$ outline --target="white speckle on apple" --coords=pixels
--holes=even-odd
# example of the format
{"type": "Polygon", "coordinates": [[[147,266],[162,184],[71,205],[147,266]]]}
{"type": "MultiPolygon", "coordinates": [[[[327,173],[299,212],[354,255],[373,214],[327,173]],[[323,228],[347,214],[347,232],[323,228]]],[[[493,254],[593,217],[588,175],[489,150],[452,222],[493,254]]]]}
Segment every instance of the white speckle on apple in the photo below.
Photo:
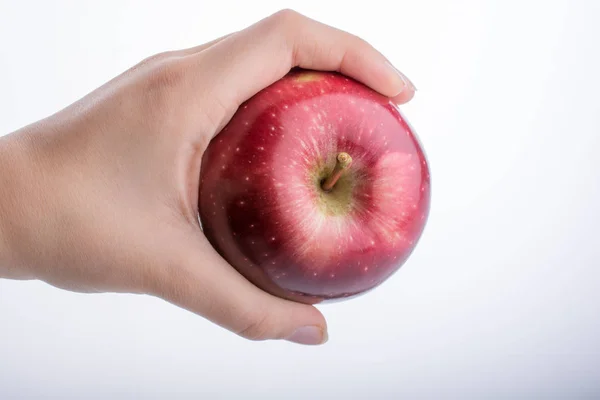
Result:
{"type": "Polygon", "coordinates": [[[263,151],[264,149],[264,147],[263,146],[259,146],[258,149],[258,150],[263,151]]]}
{"type": "Polygon", "coordinates": [[[335,276],[335,273],[330,273],[330,278],[335,278],[336,274],[335,276]]]}
{"type": "Polygon", "coordinates": [[[315,277],[319,274],[317,272],[313,272],[313,276],[315,277]]]}
{"type": "Polygon", "coordinates": [[[244,125],[247,126],[249,125],[249,122],[248,121],[244,121],[244,125]]]}
{"type": "Polygon", "coordinates": [[[226,169],[226,166],[224,165],[222,165],[221,169],[224,170],[226,169]]]}
{"type": "Polygon", "coordinates": [[[249,226],[250,228],[254,228],[255,225],[254,224],[250,224],[249,226]]]}
{"type": "Polygon", "coordinates": [[[245,201],[241,200],[240,200],[238,204],[240,205],[238,206],[244,206],[245,205],[245,201]]]}
{"type": "Polygon", "coordinates": [[[275,241],[277,239],[275,237],[271,237],[271,241],[275,241]]]}
{"type": "Polygon", "coordinates": [[[375,245],[375,241],[373,240],[371,240],[370,243],[371,245],[375,245]]]}
{"type": "Polygon", "coordinates": [[[249,181],[249,177],[247,175],[245,178],[246,181],[249,181]]]}
{"type": "Polygon", "coordinates": [[[288,105],[286,104],[284,105],[283,106],[284,109],[288,109],[288,105]]]}
{"type": "Polygon", "coordinates": [[[303,110],[305,111],[309,111],[309,107],[307,106],[303,106],[303,110]]]}
{"type": "Polygon", "coordinates": [[[272,265],[276,265],[276,261],[272,261],[271,263],[272,265]]]}
{"type": "Polygon", "coordinates": [[[271,113],[272,118],[273,117],[276,117],[276,114],[275,113],[271,113]]]}
{"type": "Polygon", "coordinates": [[[363,269],[364,272],[367,272],[369,269],[366,265],[363,269]]]}
{"type": "Polygon", "coordinates": [[[273,131],[275,131],[275,126],[270,126],[270,130],[273,131]]]}
{"type": "Polygon", "coordinates": [[[423,185],[420,190],[422,192],[426,191],[425,190],[425,188],[423,185]]]}
{"type": "Polygon", "coordinates": [[[238,147],[236,147],[235,151],[238,152],[240,151],[240,148],[238,147]]]}

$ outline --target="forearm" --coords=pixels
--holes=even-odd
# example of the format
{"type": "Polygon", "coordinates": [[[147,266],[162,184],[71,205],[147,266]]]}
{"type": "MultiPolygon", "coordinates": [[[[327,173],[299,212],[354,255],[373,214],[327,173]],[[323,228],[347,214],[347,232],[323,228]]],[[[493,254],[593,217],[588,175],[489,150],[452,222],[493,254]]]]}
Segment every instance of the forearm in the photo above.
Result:
{"type": "Polygon", "coordinates": [[[16,133],[8,136],[0,137],[0,278],[21,279],[34,279],[30,270],[17,258],[20,226],[24,221],[20,220],[26,208],[25,194],[23,190],[31,178],[31,172],[27,170],[33,168],[27,165],[25,148],[21,133],[16,133]]]}

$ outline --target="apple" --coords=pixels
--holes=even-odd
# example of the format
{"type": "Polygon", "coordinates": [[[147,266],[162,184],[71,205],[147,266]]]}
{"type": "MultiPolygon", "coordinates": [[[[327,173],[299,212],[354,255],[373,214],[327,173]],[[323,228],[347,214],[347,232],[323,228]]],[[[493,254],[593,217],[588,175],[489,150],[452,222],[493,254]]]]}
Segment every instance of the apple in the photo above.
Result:
{"type": "Polygon", "coordinates": [[[199,195],[199,217],[204,234],[222,257],[255,285],[274,295],[295,301],[312,304],[350,298],[371,290],[384,282],[405,263],[421,236],[428,217],[430,202],[430,174],[426,158],[417,137],[397,107],[390,100],[355,80],[335,72],[322,72],[295,69],[242,104],[228,123],[211,141],[202,159],[199,195]]]}

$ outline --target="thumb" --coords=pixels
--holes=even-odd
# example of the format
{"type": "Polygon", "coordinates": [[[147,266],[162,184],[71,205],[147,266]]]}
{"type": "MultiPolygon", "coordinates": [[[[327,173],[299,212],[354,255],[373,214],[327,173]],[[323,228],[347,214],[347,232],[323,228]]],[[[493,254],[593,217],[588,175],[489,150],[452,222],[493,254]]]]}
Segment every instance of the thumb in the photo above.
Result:
{"type": "Polygon", "coordinates": [[[248,281],[223,259],[214,249],[200,231],[184,238],[170,253],[177,254],[177,260],[158,268],[158,276],[153,280],[158,282],[155,294],[172,303],[196,313],[244,338],[257,341],[261,340],[282,339],[301,344],[314,345],[325,343],[328,339],[326,322],[323,316],[315,307],[278,298],[263,291],[248,281]]]}

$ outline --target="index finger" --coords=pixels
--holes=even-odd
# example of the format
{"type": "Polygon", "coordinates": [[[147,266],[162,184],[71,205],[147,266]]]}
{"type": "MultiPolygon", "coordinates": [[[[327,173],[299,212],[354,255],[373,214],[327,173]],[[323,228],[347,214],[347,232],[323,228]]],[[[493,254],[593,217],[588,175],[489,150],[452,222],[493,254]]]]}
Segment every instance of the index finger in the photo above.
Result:
{"type": "Polygon", "coordinates": [[[209,75],[202,75],[203,87],[209,81],[214,93],[218,93],[221,100],[226,106],[237,107],[258,92],[284,76],[293,67],[317,70],[336,71],[355,79],[388,97],[401,99],[405,102],[411,99],[414,94],[414,85],[401,73],[378,51],[359,37],[310,19],[293,11],[283,10],[239,32],[230,36],[195,56],[209,75]]]}

